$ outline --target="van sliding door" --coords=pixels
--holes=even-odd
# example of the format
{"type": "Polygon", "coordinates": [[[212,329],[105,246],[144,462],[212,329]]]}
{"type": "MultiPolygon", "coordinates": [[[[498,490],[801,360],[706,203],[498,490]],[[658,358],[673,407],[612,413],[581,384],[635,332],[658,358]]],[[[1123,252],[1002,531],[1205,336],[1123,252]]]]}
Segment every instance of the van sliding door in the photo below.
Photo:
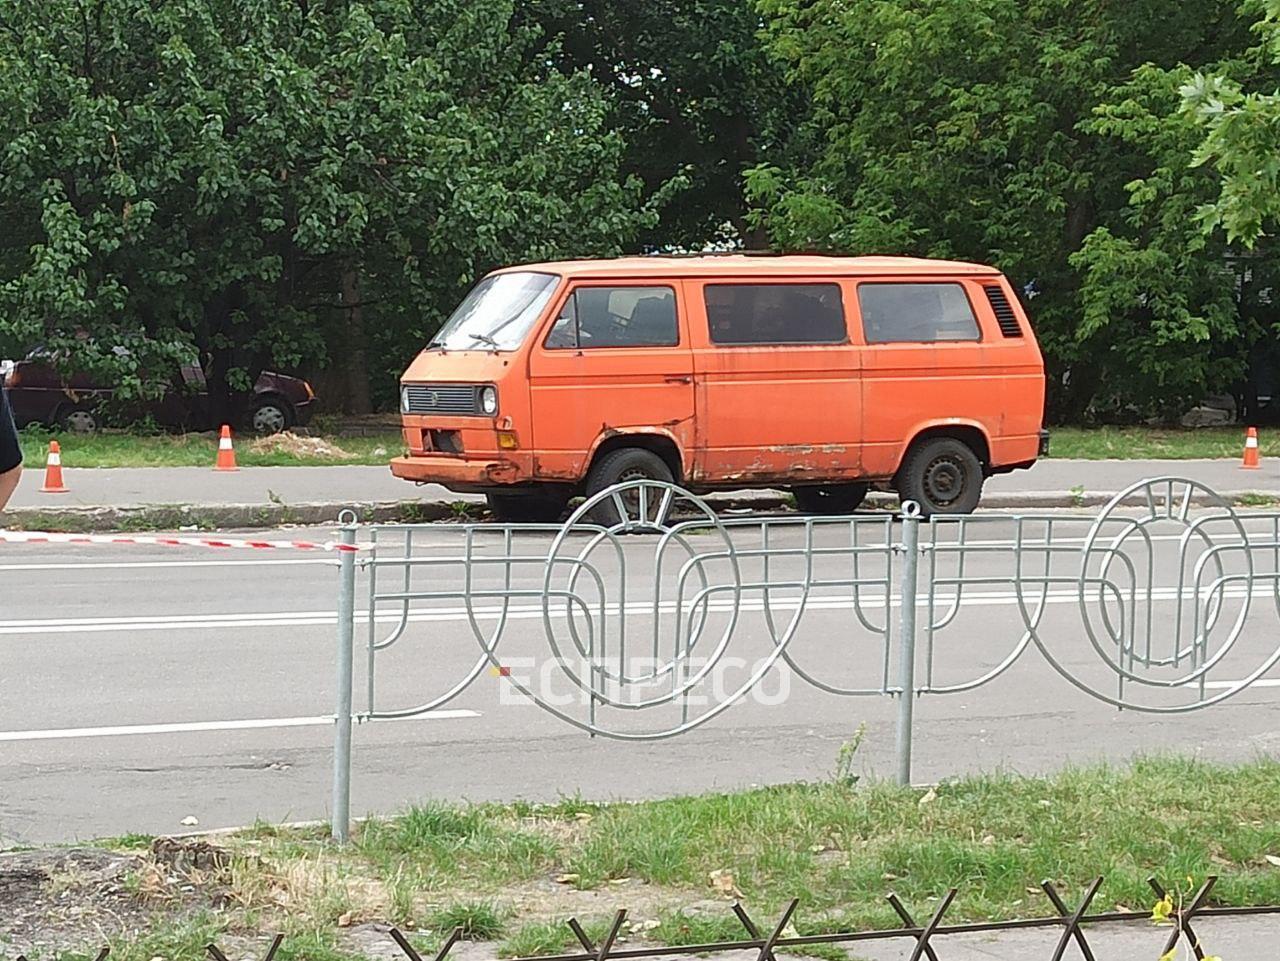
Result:
{"type": "Polygon", "coordinates": [[[697,481],[716,487],[750,486],[766,483],[784,486],[852,480],[862,476],[860,442],[862,423],[859,350],[850,340],[845,302],[853,289],[838,280],[785,278],[761,282],[735,279],[686,281],[685,288],[693,339],[698,422],[695,473],[697,481]]]}

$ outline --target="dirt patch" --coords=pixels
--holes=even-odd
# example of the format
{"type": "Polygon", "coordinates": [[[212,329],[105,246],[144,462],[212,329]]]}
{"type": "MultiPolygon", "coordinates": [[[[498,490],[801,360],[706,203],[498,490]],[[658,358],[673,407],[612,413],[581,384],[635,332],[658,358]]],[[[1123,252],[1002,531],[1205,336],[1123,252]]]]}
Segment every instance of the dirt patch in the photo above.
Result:
{"type": "Polygon", "coordinates": [[[150,910],[130,892],[127,880],[140,866],[140,858],[89,848],[52,851],[39,851],[0,855],[0,936],[14,952],[54,951],[136,931],[144,926],[150,910]]]}
{"type": "Polygon", "coordinates": [[[288,431],[254,439],[248,445],[248,451],[257,454],[284,454],[301,458],[328,459],[346,459],[354,456],[329,440],[320,437],[302,436],[288,431]]]}
{"type": "Polygon", "coordinates": [[[207,843],[190,844],[159,838],[154,852],[127,854],[96,848],[73,848],[0,854],[0,941],[6,954],[47,955],[73,949],[95,951],[110,939],[136,937],[162,919],[173,919],[201,908],[219,906],[224,900],[217,863],[227,855],[207,843]]]}

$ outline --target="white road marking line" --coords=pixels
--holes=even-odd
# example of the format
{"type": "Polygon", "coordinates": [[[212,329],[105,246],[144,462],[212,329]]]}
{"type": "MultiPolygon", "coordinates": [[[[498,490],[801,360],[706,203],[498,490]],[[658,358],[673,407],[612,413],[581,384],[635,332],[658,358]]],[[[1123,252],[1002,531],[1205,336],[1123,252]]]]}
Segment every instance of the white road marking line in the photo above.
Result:
{"type": "MultiPolygon", "coordinates": [[[[206,614],[118,617],[11,620],[0,625],[0,635],[71,634],[181,630],[186,631],[242,628],[319,627],[336,625],[335,611],[299,611],[237,614],[206,614]]],[[[459,622],[468,620],[468,608],[459,606],[410,610],[409,623],[459,622]]],[[[1020,602],[1018,592],[963,592],[961,607],[1015,606],[1020,602]]],[[[847,597],[821,595],[809,598],[805,609],[819,611],[853,610],[854,603],[847,597]]],[[[542,619],[542,605],[512,605],[508,609],[506,617],[512,620],[542,619]]],[[[1046,604],[1078,604],[1081,596],[1075,591],[1049,591],[1046,604]]],[[[500,605],[476,606],[472,612],[478,621],[493,621],[503,616],[500,605]]],[[[1179,600],[1176,587],[1153,589],[1152,600],[1160,604],[1179,600]]],[[[388,603],[376,614],[375,623],[398,623],[401,615],[388,603]]],[[[794,610],[797,604],[793,591],[788,592],[794,596],[775,597],[770,606],[777,611],[794,610]]],[[[750,614],[764,611],[763,598],[744,598],[739,609],[750,614]]],[[[884,596],[863,596],[862,609],[877,610],[885,608],[884,596]]],[[[645,602],[625,605],[628,615],[641,616],[651,613],[652,604],[645,602]]],[[[945,611],[955,600],[954,593],[935,597],[934,611],[945,611]]],[[[713,601],[709,606],[711,614],[724,614],[733,610],[730,601],[713,601]]],[[[559,620],[565,618],[564,602],[552,601],[549,615],[559,620]]],[[[1029,611],[1037,606],[1039,594],[1030,589],[1023,594],[1029,611]]],[[[1254,587],[1254,597],[1268,598],[1274,594],[1273,586],[1254,587]]],[[[1244,598],[1244,589],[1229,589],[1223,592],[1229,600],[1244,598]]],[[[677,609],[672,601],[659,606],[661,614],[672,614],[677,609]]],[[[367,626],[369,618],[367,611],[356,612],[355,622],[367,626]]],[[[606,614],[617,616],[617,605],[607,605],[606,614]]],[[[890,606],[900,606],[896,595],[890,599],[890,606]]],[[[922,599],[917,607],[925,608],[928,600],[922,599]]],[[[787,589],[776,589],[776,594],[788,593],[787,589]]],[[[1089,601],[1097,599],[1091,591],[1089,601]]]]}
{"type": "MultiPolygon", "coordinates": [[[[0,742],[22,742],[141,735],[215,732],[329,726],[335,722],[333,716],[278,718],[167,723],[41,730],[0,732],[0,742]]],[[[440,710],[410,718],[399,718],[395,720],[444,720],[481,717],[481,713],[473,710],[440,710]]]]}
{"type": "MultiPolygon", "coordinates": [[[[1238,687],[1243,683],[1243,679],[1232,681],[1206,681],[1204,685],[1205,689],[1224,690],[1230,690],[1238,687]]],[[[1280,687],[1280,678],[1263,678],[1254,681],[1249,685],[1249,689],[1258,688],[1273,688],[1280,687]]],[[[1197,686],[1193,682],[1186,685],[1190,687],[1197,686]]]]}
{"type": "MultiPolygon", "coordinates": [[[[50,563],[30,563],[0,564],[0,572],[125,569],[150,569],[174,567],[174,562],[158,561],[136,561],[132,562],[50,563]]],[[[298,558],[294,559],[229,560],[208,560],[181,562],[177,565],[184,568],[207,567],[250,567],[319,565],[334,567],[333,559],[317,558],[298,558]]]]}

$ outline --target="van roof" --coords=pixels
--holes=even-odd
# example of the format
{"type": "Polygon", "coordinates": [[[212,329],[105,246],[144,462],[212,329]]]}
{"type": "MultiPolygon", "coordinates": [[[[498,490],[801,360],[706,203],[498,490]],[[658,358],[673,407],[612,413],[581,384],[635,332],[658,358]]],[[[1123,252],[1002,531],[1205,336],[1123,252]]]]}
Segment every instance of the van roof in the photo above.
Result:
{"type": "Polygon", "coordinates": [[[883,256],[764,255],[756,254],[727,253],[723,254],[633,256],[599,259],[558,261],[511,266],[498,272],[523,271],[539,271],[575,277],[671,276],[741,276],[754,274],[823,276],[914,275],[974,275],[997,276],[1001,273],[994,267],[966,262],[911,257],[883,256]]]}

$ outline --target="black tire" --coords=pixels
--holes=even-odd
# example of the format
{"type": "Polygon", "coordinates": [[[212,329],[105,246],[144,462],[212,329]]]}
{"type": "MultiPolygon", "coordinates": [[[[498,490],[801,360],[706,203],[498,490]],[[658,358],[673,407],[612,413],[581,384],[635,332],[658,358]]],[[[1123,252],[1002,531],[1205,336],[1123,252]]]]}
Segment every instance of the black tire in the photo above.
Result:
{"type": "Polygon", "coordinates": [[[559,521],[569,503],[570,491],[556,488],[545,488],[537,490],[514,493],[504,493],[488,492],[486,496],[489,511],[496,520],[507,523],[553,523],[559,521]]]}
{"type": "Polygon", "coordinates": [[[979,503],[984,479],[983,467],[976,453],[964,442],[954,438],[940,437],[919,442],[910,449],[896,478],[896,488],[903,502],[910,500],[918,503],[924,516],[936,514],[971,514],[979,503]]]}
{"type": "MultiPolygon", "coordinates": [[[[671,469],[661,457],[651,451],[640,448],[621,448],[602,456],[592,467],[588,473],[585,489],[588,498],[617,484],[635,480],[647,479],[673,483],[674,479],[671,469]]],[[[590,519],[601,526],[612,527],[621,521],[614,503],[606,501],[597,505],[590,513],[590,519]]]]}
{"type": "Polygon", "coordinates": [[[805,514],[835,516],[853,513],[860,507],[868,491],[868,484],[860,482],[797,487],[792,489],[798,510],[805,514]]]}

